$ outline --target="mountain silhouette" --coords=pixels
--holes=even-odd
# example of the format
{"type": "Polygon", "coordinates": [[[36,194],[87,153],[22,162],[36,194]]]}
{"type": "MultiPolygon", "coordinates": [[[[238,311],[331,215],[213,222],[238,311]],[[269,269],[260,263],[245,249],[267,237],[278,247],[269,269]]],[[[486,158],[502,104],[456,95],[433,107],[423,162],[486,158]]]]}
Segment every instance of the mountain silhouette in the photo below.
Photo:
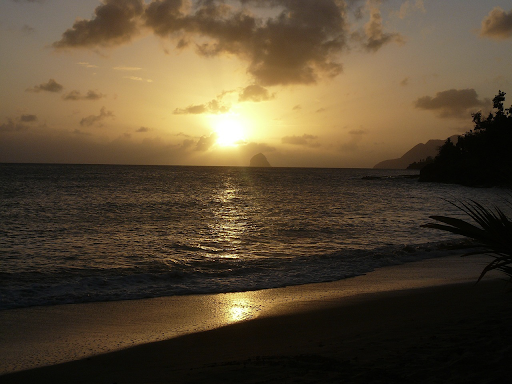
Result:
{"type": "MultiPolygon", "coordinates": [[[[440,147],[444,144],[445,140],[438,140],[435,139],[427,141],[426,143],[420,143],[416,145],[401,157],[396,159],[385,160],[377,164],[372,168],[377,169],[406,169],[411,164],[425,159],[429,156],[433,158],[437,155],[440,147]]],[[[449,138],[454,142],[457,142],[458,135],[455,135],[449,138]]]]}

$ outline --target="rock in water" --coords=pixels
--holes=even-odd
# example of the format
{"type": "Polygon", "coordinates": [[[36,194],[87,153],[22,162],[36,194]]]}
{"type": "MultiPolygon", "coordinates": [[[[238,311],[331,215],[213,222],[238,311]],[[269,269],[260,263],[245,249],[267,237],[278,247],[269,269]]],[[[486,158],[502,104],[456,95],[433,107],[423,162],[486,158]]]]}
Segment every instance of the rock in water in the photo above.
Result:
{"type": "Polygon", "coordinates": [[[250,161],[250,166],[253,167],[271,167],[271,166],[266,157],[262,153],[258,153],[258,154],[252,157],[250,161]]]}

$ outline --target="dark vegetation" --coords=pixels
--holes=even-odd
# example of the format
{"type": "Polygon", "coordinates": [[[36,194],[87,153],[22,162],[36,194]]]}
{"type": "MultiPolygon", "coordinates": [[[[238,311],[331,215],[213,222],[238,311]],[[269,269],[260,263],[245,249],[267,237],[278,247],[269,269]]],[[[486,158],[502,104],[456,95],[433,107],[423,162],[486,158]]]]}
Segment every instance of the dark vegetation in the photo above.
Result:
{"type": "MultiPolygon", "coordinates": [[[[451,203],[459,209],[466,213],[477,225],[465,221],[460,219],[443,216],[431,216],[436,222],[423,225],[423,227],[438,229],[464,236],[471,240],[471,242],[465,246],[474,249],[470,252],[462,256],[467,256],[477,254],[487,254],[494,258],[483,270],[480,276],[479,281],[488,271],[497,270],[504,272],[512,281],[512,221],[497,207],[490,209],[484,207],[478,203],[473,201],[468,203],[451,203]]],[[[512,204],[508,201],[507,205],[512,209],[512,204]]]]}
{"type": "Polygon", "coordinates": [[[455,144],[450,138],[440,147],[439,152],[432,163],[425,165],[420,172],[420,181],[428,181],[454,183],[471,186],[512,186],[512,106],[504,110],[505,92],[500,91],[493,99],[493,108],[497,111],[484,118],[481,112],[473,114],[474,129],[459,137],[455,144]]]}
{"type": "Polygon", "coordinates": [[[419,170],[423,169],[425,166],[434,162],[434,158],[430,156],[429,156],[425,159],[423,159],[419,161],[411,163],[406,169],[419,170]]]}

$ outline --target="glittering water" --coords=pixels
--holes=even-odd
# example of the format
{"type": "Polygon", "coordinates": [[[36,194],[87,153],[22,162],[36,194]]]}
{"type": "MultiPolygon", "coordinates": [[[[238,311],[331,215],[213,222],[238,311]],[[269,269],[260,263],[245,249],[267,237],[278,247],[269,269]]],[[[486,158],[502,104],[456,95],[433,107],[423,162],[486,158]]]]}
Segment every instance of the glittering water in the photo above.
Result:
{"type": "Polygon", "coordinates": [[[79,302],[128,299],[197,293],[239,291],[340,279],[364,273],[381,266],[401,263],[439,255],[439,246],[454,239],[448,235],[419,227],[433,214],[459,214],[442,199],[475,199],[482,202],[499,202],[504,196],[500,190],[425,183],[404,176],[412,172],[357,169],[324,169],[208,167],[69,165],[16,165],[2,164],[0,170],[0,309],[79,302]]]}

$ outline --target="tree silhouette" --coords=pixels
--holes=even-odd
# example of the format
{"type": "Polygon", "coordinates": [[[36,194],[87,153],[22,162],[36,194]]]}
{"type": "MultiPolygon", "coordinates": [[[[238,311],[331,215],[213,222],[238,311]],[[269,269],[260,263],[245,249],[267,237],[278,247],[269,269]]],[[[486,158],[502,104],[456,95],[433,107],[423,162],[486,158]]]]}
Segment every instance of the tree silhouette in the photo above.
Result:
{"type": "Polygon", "coordinates": [[[434,161],[423,168],[420,173],[420,181],[431,181],[463,184],[477,186],[491,186],[495,185],[512,186],[512,107],[504,109],[505,93],[500,90],[493,100],[493,107],[496,111],[493,115],[492,111],[485,119],[480,112],[472,114],[474,129],[459,137],[455,144],[449,139],[440,147],[439,152],[434,161]]]}

